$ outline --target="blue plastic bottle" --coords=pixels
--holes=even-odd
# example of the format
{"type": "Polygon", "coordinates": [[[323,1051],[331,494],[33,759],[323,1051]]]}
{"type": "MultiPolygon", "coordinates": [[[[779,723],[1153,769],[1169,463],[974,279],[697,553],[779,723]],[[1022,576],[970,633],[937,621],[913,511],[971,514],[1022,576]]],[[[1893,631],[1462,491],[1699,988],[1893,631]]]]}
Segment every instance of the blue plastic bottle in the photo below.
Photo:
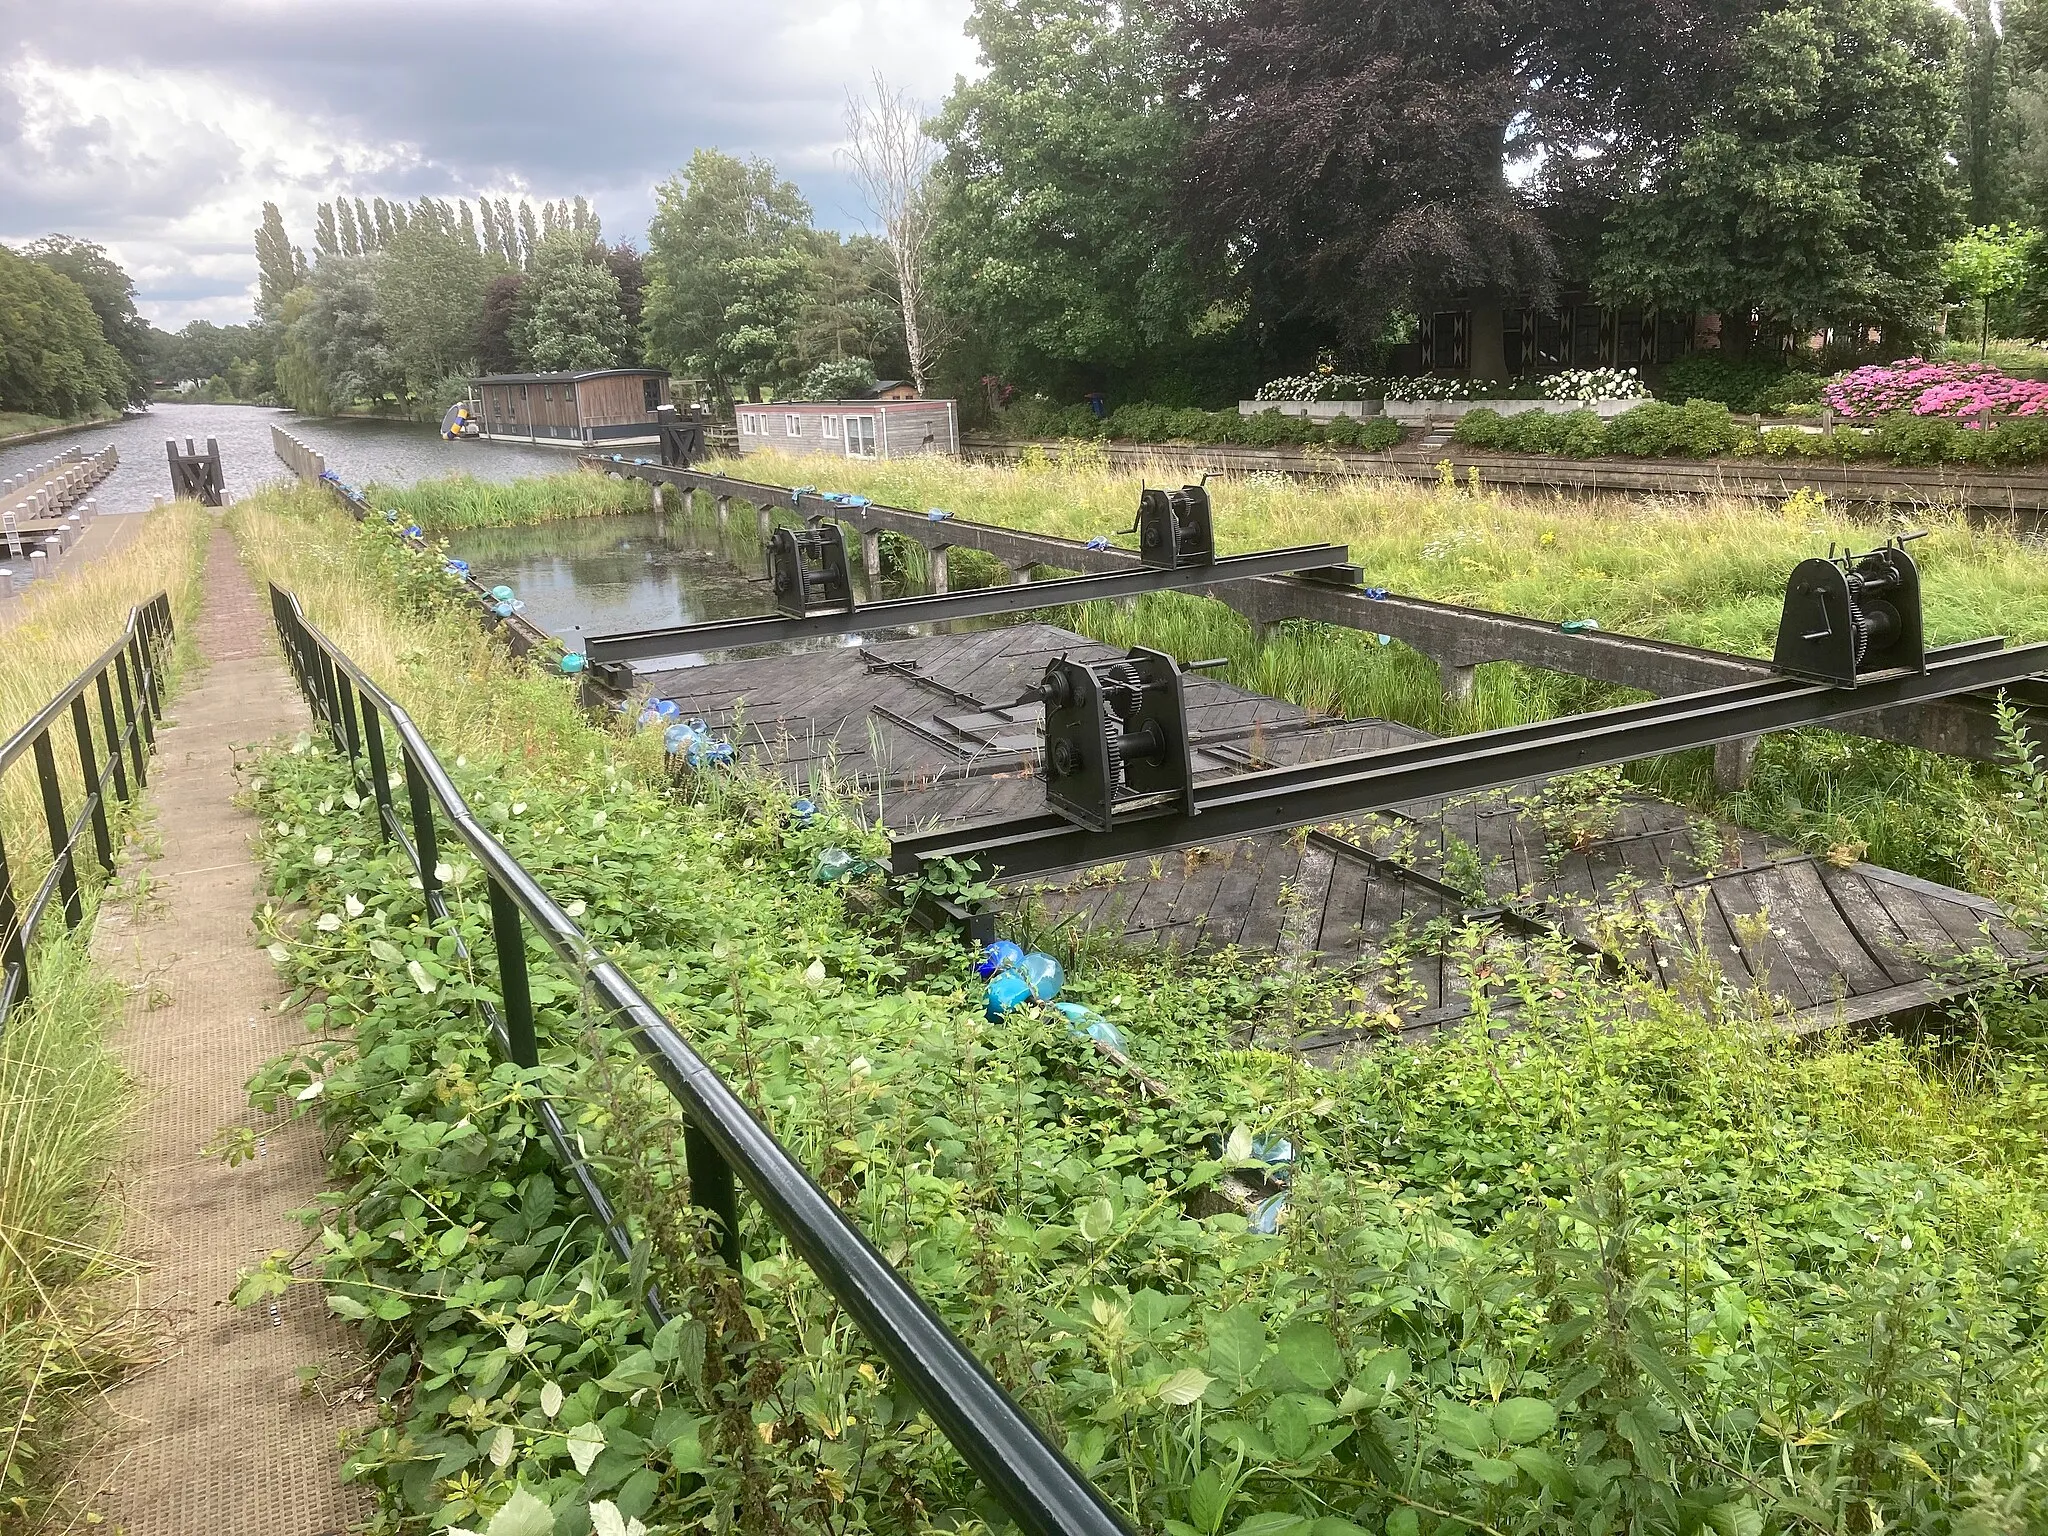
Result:
{"type": "Polygon", "coordinates": [[[1070,1031],[1077,1038],[1092,1040],[1123,1053],[1127,1050],[1123,1038],[1117,1028],[1092,1010],[1079,1003],[1056,1001],[1049,1006],[1067,1021],[1070,1031]]]}
{"type": "Polygon", "coordinates": [[[1003,1015],[1023,1006],[1032,996],[1031,986],[1018,972],[1006,970],[996,975],[987,987],[985,1014],[993,1022],[1003,1015]]]}
{"type": "Polygon", "coordinates": [[[1277,1233],[1282,1215],[1286,1207],[1288,1196],[1286,1191],[1266,1198],[1255,1208],[1247,1223],[1249,1232],[1261,1235],[1273,1235],[1277,1233]]]}
{"type": "Polygon", "coordinates": [[[814,879],[821,884],[830,884],[857,873],[862,861],[846,849],[835,847],[825,849],[820,852],[814,867],[814,879]]]}
{"type": "Polygon", "coordinates": [[[1059,961],[1038,951],[1024,955],[1019,970],[1029,985],[1032,996],[1042,1002],[1049,1002],[1058,996],[1064,984],[1064,973],[1059,961]]]}
{"type": "Polygon", "coordinates": [[[800,798],[793,801],[790,810],[792,824],[799,827],[808,826],[815,818],[817,811],[815,804],[807,798],[800,798]]]}
{"type": "Polygon", "coordinates": [[[582,672],[586,664],[586,659],[583,654],[575,652],[566,652],[560,660],[560,670],[565,675],[574,675],[582,672]]]}
{"type": "Polygon", "coordinates": [[[976,965],[977,974],[985,980],[1000,972],[1016,968],[1026,957],[1020,946],[1007,940],[999,940],[986,945],[983,957],[976,965]]]}

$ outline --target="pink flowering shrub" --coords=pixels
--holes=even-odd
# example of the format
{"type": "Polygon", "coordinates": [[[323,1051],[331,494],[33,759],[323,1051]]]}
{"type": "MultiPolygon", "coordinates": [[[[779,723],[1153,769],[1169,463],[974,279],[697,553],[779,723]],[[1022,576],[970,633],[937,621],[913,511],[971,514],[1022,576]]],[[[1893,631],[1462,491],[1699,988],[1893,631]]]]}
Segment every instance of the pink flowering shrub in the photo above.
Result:
{"type": "Polygon", "coordinates": [[[1989,416],[2031,416],[2048,413],[2048,383],[2013,378],[1985,363],[1931,363],[1916,357],[1895,363],[1857,368],[1825,387],[1822,401],[1837,413],[1852,419],[1872,419],[1899,412],[1964,421],[1981,420],[1989,416]]]}

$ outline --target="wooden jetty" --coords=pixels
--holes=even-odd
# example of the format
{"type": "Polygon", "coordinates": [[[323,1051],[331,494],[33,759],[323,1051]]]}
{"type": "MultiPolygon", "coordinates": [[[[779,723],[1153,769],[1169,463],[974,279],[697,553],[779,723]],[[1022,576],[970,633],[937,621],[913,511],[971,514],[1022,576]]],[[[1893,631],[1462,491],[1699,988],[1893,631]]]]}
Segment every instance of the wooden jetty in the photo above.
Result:
{"type": "MultiPolygon", "coordinates": [[[[1372,1039],[1426,1032],[1467,1015],[1457,965],[1412,940],[1428,924],[1491,914],[1509,928],[1549,936],[1666,987],[1696,982],[1705,956],[1728,985],[1766,990],[1797,1032],[1903,1016],[1966,990],[1971,965],[2030,975],[2048,964],[1992,901],[1859,862],[1838,866],[1782,841],[1708,820],[1631,789],[1580,802],[1584,784],[1534,781],[1504,791],[1407,805],[1342,826],[1252,837],[1148,861],[1062,873],[1013,898],[1038,901],[1049,920],[1120,932],[1130,944],[1263,949],[1360,971],[1370,1021],[1337,1020],[1289,1042],[1314,1059],[1331,1059],[1372,1039]]],[[[643,687],[671,699],[801,790],[825,778],[873,803],[885,825],[898,830],[979,823],[1041,810],[1039,704],[1021,701],[1056,654],[1108,659],[1115,650],[1046,624],[1025,624],[950,635],[883,640],[643,674],[643,687]]],[[[1400,745],[1426,734],[1391,721],[1322,719],[1281,701],[1193,674],[1185,679],[1198,780],[1400,745]]]]}

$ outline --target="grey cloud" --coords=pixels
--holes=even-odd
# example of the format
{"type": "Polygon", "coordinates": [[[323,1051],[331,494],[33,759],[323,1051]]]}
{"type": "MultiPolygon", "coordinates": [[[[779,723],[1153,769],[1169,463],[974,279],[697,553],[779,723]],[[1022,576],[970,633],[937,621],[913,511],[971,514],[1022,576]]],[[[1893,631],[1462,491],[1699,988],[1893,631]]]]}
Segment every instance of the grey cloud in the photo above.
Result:
{"type": "MultiPolygon", "coordinates": [[[[861,86],[874,66],[934,105],[973,56],[960,31],[970,0],[756,0],[750,4],[502,1],[487,8],[379,0],[309,6],[227,0],[0,0],[0,68],[30,57],[64,68],[174,73],[195,92],[249,94],[339,142],[408,147],[415,156],[382,172],[354,174],[338,157],[321,176],[289,173],[262,145],[238,145],[186,128],[148,145],[123,144],[98,125],[78,128],[57,157],[0,156],[0,238],[19,238],[58,226],[93,239],[161,240],[184,209],[238,186],[249,205],[237,228],[207,233],[245,243],[264,195],[303,205],[339,191],[396,197],[473,196],[481,187],[525,186],[537,196],[592,195],[613,238],[639,234],[652,208],[651,188],[701,145],[770,156],[810,196],[822,223],[857,228],[859,201],[831,158],[847,88],[861,86]]],[[[21,110],[0,84],[0,144],[19,141],[21,110]]],[[[175,321],[181,297],[154,285],[145,306],[175,321]]]]}

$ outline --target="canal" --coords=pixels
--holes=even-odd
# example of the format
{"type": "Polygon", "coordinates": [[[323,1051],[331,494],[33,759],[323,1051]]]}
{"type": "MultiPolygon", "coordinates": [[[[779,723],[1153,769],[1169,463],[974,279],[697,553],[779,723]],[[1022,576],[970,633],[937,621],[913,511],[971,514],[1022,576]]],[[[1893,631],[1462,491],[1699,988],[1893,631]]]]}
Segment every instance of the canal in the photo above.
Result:
{"type": "Polygon", "coordinates": [[[500,481],[572,470],[575,456],[565,450],[443,440],[434,424],[306,417],[275,408],[197,404],[158,404],[144,414],[114,424],[0,450],[0,480],[73,450],[96,451],[110,444],[119,449],[120,467],[96,492],[102,512],[139,513],[171,490],[165,441],[192,439],[201,449],[209,436],[219,442],[228,490],[236,496],[288,475],[271,448],[271,427],[278,424],[327,458],[334,470],[354,483],[408,484],[420,479],[459,473],[500,481]]]}

